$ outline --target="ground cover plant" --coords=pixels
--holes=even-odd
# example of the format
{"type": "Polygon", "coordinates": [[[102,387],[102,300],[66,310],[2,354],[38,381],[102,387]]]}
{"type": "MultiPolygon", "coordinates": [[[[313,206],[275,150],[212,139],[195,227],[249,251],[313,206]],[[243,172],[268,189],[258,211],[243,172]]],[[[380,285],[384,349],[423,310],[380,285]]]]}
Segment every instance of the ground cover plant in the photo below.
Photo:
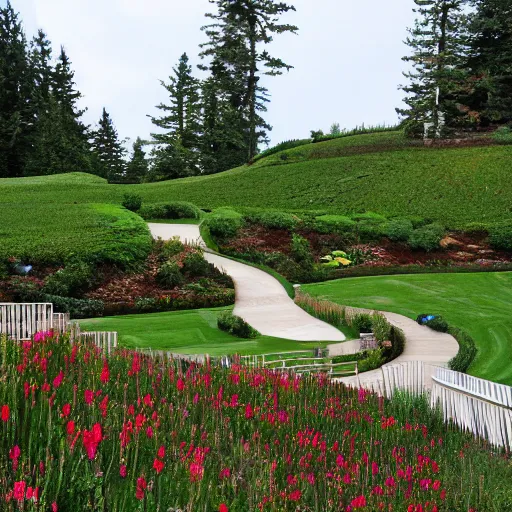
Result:
{"type": "Polygon", "coordinates": [[[3,340],[0,352],[1,377],[12,384],[0,388],[2,430],[0,458],[3,510],[90,510],[135,511],[146,510],[281,511],[314,510],[374,511],[485,511],[509,510],[512,505],[512,468],[508,457],[448,425],[421,399],[411,399],[398,395],[391,403],[362,390],[351,390],[322,378],[312,378],[234,365],[228,370],[211,365],[200,366],[122,350],[106,357],[94,346],[51,337],[50,333],[38,333],[33,341],[21,344],[3,340]]]}
{"type": "Polygon", "coordinates": [[[284,162],[278,154],[260,160],[251,167],[245,166],[220,174],[138,185],[110,185],[100,178],[79,173],[42,177],[0,180],[0,203],[51,204],[105,202],[121,204],[125,194],[139,194],[143,199],[143,205],[173,201],[189,201],[206,210],[224,206],[268,208],[287,210],[322,210],[326,213],[338,215],[357,212],[375,211],[388,217],[413,215],[443,223],[448,229],[463,228],[469,223],[476,222],[487,225],[511,219],[512,188],[507,175],[512,146],[495,146],[448,148],[410,147],[410,141],[399,133],[385,132],[343,138],[288,150],[298,152],[308,147],[308,154],[290,157],[284,162]],[[275,157],[282,165],[271,165],[275,157]],[[299,161],[289,163],[294,157],[299,161]],[[464,208],[457,207],[463,202],[464,208]]]}
{"type": "Polygon", "coordinates": [[[475,342],[478,352],[473,362],[469,368],[468,373],[486,379],[506,384],[512,385],[512,371],[510,363],[512,356],[512,323],[510,317],[510,305],[512,301],[512,273],[474,273],[470,274],[441,274],[367,277],[356,279],[347,279],[305,286],[303,290],[312,295],[330,300],[339,304],[394,312],[416,319],[419,314],[428,313],[440,315],[453,327],[466,332],[475,342]]]}

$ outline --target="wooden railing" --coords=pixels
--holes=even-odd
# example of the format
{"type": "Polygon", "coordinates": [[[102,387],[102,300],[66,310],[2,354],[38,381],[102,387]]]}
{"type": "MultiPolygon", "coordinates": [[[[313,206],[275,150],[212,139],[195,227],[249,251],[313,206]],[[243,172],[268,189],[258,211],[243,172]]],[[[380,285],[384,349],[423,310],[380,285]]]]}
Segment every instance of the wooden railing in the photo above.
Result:
{"type": "Polygon", "coordinates": [[[46,331],[52,329],[54,320],[53,313],[53,304],[47,303],[0,303],[0,334],[4,334],[18,341],[31,339],[34,334],[39,331],[46,331]]]}

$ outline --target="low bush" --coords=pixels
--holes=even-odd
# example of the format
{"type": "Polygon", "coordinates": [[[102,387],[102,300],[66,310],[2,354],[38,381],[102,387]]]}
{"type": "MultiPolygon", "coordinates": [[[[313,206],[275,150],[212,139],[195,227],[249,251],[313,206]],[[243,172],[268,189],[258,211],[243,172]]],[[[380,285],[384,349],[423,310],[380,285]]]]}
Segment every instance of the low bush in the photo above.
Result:
{"type": "Polygon", "coordinates": [[[358,364],[358,371],[362,373],[363,372],[374,370],[381,367],[385,363],[385,359],[381,349],[369,350],[366,358],[359,361],[358,364]]]}
{"type": "Polygon", "coordinates": [[[331,362],[332,364],[336,364],[345,362],[360,361],[369,357],[369,351],[363,351],[352,354],[345,354],[337,356],[332,357],[331,362]]]}
{"type": "Polygon", "coordinates": [[[167,260],[183,252],[185,248],[184,244],[181,242],[180,238],[176,236],[169,240],[157,242],[159,245],[157,248],[157,252],[160,258],[167,260]]]}
{"type": "Polygon", "coordinates": [[[123,199],[122,206],[131,211],[136,212],[140,210],[141,209],[143,200],[141,196],[137,194],[124,194],[123,199]]]}
{"type": "Polygon", "coordinates": [[[143,206],[138,213],[142,217],[147,220],[152,219],[199,219],[201,215],[201,210],[193,204],[189,202],[177,201],[166,203],[159,203],[143,206]]]}
{"type": "Polygon", "coordinates": [[[431,224],[424,226],[417,229],[412,232],[408,240],[409,245],[413,249],[420,249],[429,252],[439,248],[439,244],[445,234],[445,230],[440,224],[431,224]]]}
{"type": "Polygon", "coordinates": [[[291,248],[291,254],[294,260],[298,263],[304,265],[312,266],[313,262],[313,256],[310,244],[308,240],[300,235],[294,233],[292,237],[291,248]]]}
{"type": "Polygon", "coordinates": [[[295,140],[290,140],[282,142],[273,147],[266,150],[260,153],[253,158],[253,163],[261,159],[280,152],[289,149],[291,149],[311,143],[311,139],[293,139],[295,140]]]}
{"type": "MultiPolygon", "coordinates": [[[[436,315],[437,316],[432,315],[433,318],[417,322],[428,327],[436,331],[446,333],[449,329],[449,325],[447,321],[442,318],[442,316],[436,315]]],[[[425,315],[420,315],[423,316],[425,315]]]]}
{"type": "Polygon", "coordinates": [[[386,362],[389,362],[395,359],[402,354],[405,348],[406,340],[404,332],[396,326],[391,326],[389,334],[389,341],[391,341],[391,349],[384,352],[386,358],[386,362]]]}
{"type": "Polygon", "coordinates": [[[508,250],[512,250],[512,221],[508,221],[500,223],[494,225],[489,228],[489,240],[491,244],[495,249],[508,250]]]}
{"type": "Polygon", "coordinates": [[[493,141],[498,144],[507,145],[512,144],[512,129],[507,126],[502,126],[495,131],[492,136],[493,141]]]}
{"type": "Polygon", "coordinates": [[[327,234],[334,233],[343,234],[355,232],[356,223],[355,221],[345,216],[339,215],[323,215],[316,218],[312,228],[318,232],[327,234]]]}
{"type": "Polygon", "coordinates": [[[365,313],[357,313],[352,319],[350,323],[355,328],[361,333],[367,333],[372,332],[373,324],[372,315],[365,313]]]}
{"type": "Polygon", "coordinates": [[[300,220],[297,216],[289,213],[276,211],[265,211],[252,214],[245,215],[245,220],[252,223],[259,224],[269,229],[278,229],[291,230],[295,229],[300,220]]]}
{"type": "Polygon", "coordinates": [[[393,219],[386,224],[386,229],[385,233],[388,238],[393,241],[407,241],[410,237],[414,229],[412,221],[408,219],[393,219]]]}
{"type": "Polygon", "coordinates": [[[218,318],[217,324],[219,329],[239,338],[252,339],[257,337],[261,334],[240,317],[232,314],[231,312],[223,312],[218,318]]]}
{"type": "Polygon", "coordinates": [[[105,311],[105,306],[104,301],[88,299],[79,299],[46,294],[41,294],[39,300],[43,302],[50,302],[54,304],[54,312],[69,313],[73,319],[82,319],[103,316],[105,311]]]}
{"type": "Polygon", "coordinates": [[[387,320],[382,314],[374,313],[371,318],[372,324],[371,329],[374,334],[376,339],[379,343],[390,340],[390,336],[391,326],[387,320]]]}
{"type": "Polygon", "coordinates": [[[183,260],[183,272],[187,274],[192,277],[205,277],[211,274],[212,270],[211,266],[209,262],[205,260],[204,255],[202,251],[197,250],[192,252],[188,253],[183,260]]]}
{"type": "Polygon", "coordinates": [[[94,269],[90,264],[82,261],[69,264],[48,277],[43,288],[44,293],[61,296],[78,298],[91,288],[96,280],[94,269]]]}
{"type": "Polygon", "coordinates": [[[163,264],[159,269],[156,278],[157,282],[164,287],[173,288],[182,284],[184,280],[182,273],[180,268],[176,262],[168,261],[163,264]]]}
{"type": "Polygon", "coordinates": [[[476,345],[472,337],[464,331],[455,327],[449,327],[448,333],[456,339],[459,345],[459,350],[456,356],[449,361],[449,368],[455,371],[466,373],[477,354],[477,350],[476,345]]]}
{"type": "Polygon", "coordinates": [[[235,237],[243,225],[243,216],[234,210],[225,208],[214,210],[214,211],[205,221],[206,226],[209,230],[211,235],[215,238],[221,240],[226,240],[235,237]]]}

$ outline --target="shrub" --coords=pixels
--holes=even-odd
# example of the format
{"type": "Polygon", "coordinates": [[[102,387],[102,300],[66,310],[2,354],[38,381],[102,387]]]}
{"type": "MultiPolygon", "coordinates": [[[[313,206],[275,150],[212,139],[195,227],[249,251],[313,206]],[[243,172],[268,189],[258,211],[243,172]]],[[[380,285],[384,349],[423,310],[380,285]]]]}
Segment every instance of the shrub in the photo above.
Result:
{"type": "Polygon", "coordinates": [[[186,255],[186,256],[183,260],[183,272],[188,274],[193,277],[199,277],[208,276],[211,272],[211,266],[205,259],[202,251],[193,251],[186,255]]]}
{"type": "Polygon", "coordinates": [[[504,223],[495,224],[489,228],[489,240],[492,246],[497,249],[512,250],[512,221],[502,222],[504,223]]]}
{"type": "Polygon", "coordinates": [[[429,224],[413,231],[407,241],[412,249],[420,249],[429,252],[439,248],[439,244],[444,235],[445,231],[441,225],[435,224],[429,224]]]}
{"type": "Polygon", "coordinates": [[[384,364],[385,360],[382,353],[381,349],[376,349],[374,350],[368,351],[368,357],[358,362],[358,368],[359,372],[364,372],[374,370],[381,367],[384,364]]]}
{"type": "Polygon", "coordinates": [[[183,252],[185,248],[184,244],[183,244],[178,236],[166,241],[160,242],[162,244],[158,248],[159,255],[162,259],[167,260],[183,252]]]}
{"type": "Polygon", "coordinates": [[[209,230],[211,235],[216,238],[222,240],[226,240],[235,237],[243,225],[243,216],[234,210],[226,208],[222,208],[214,211],[205,221],[206,226],[209,230]]]}
{"type": "Polygon", "coordinates": [[[473,338],[464,331],[454,327],[449,327],[448,333],[456,339],[459,345],[459,350],[457,354],[453,359],[449,361],[449,368],[455,371],[466,373],[477,354],[477,349],[473,338]]]}
{"type": "Polygon", "coordinates": [[[181,272],[180,268],[177,263],[169,261],[161,266],[158,271],[156,278],[158,283],[166,287],[173,288],[183,283],[183,276],[181,272]]]}
{"type": "Polygon", "coordinates": [[[331,362],[332,364],[336,364],[346,362],[359,361],[368,358],[369,354],[369,351],[363,351],[352,354],[345,354],[337,356],[332,357],[331,362]]]}
{"type": "Polygon", "coordinates": [[[79,299],[59,296],[48,294],[41,294],[39,299],[43,302],[49,302],[53,303],[55,312],[70,313],[71,317],[75,319],[91,318],[101,316],[103,316],[105,308],[104,302],[99,300],[85,299],[79,299]]]}
{"type": "Polygon", "coordinates": [[[248,222],[260,224],[269,229],[275,229],[294,230],[300,220],[297,216],[285,212],[273,211],[268,211],[264,212],[260,212],[253,214],[249,214],[244,217],[248,222]]]}
{"type": "Polygon", "coordinates": [[[394,219],[389,222],[386,227],[386,235],[390,240],[395,241],[407,241],[410,237],[413,231],[413,224],[411,220],[405,219],[394,219]]]}
{"type": "Polygon", "coordinates": [[[333,233],[351,233],[355,231],[356,222],[349,218],[345,216],[337,215],[325,215],[315,218],[314,229],[319,232],[328,234],[333,233]]]}
{"type": "Polygon", "coordinates": [[[294,234],[292,237],[291,248],[291,252],[292,256],[296,262],[303,265],[307,265],[311,266],[313,263],[313,257],[310,244],[308,240],[300,235],[294,234]]]}
{"type": "Polygon", "coordinates": [[[436,315],[418,315],[417,321],[420,325],[424,325],[436,331],[446,333],[449,329],[449,325],[447,321],[442,318],[442,316],[436,315]]]}
{"type": "Polygon", "coordinates": [[[46,294],[57,295],[65,297],[79,297],[91,288],[95,281],[94,270],[91,265],[82,261],[69,264],[64,268],[49,276],[46,280],[43,290],[46,294]]]}
{"type": "Polygon", "coordinates": [[[167,203],[158,203],[144,206],[139,210],[139,215],[145,219],[199,219],[201,215],[200,209],[192,203],[179,201],[174,201],[167,203]]]}
{"type": "Polygon", "coordinates": [[[257,337],[261,334],[240,317],[232,314],[231,312],[223,312],[218,318],[217,324],[219,329],[239,338],[252,339],[257,337]]]}
{"type": "Polygon", "coordinates": [[[141,209],[143,200],[141,196],[137,194],[124,194],[123,199],[122,206],[131,211],[136,212],[140,210],[141,209]]]}
{"type": "Polygon", "coordinates": [[[0,261],[0,280],[5,279],[9,276],[9,267],[8,263],[0,261]]]}
{"type": "Polygon", "coordinates": [[[357,313],[353,318],[351,322],[352,326],[356,328],[360,332],[372,332],[373,323],[371,314],[361,313],[357,313]]]}
{"type": "Polygon", "coordinates": [[[311,139],[293,139],[295,140],[290,140],[282,142],[273,147],[266,150],[260,153],[253,158],[253,163],[261,159],[277,153],[289,149],[291,149],[311,143],[311,139]]]}
{"type": "Polygon", "coordinates": [[[391,326],[387,320],[382,314],[374,313],[371,318],[372,322],[372,326],[371,329],[373,332],[377,341],[381,342],[389,340],[390,336],[391,326]]]}
{"type": "Polygon", "coordinates": [[[509,145],[507,144],[512,144],[512,131],[510,127],[506,126],[502,126],[495,131],[492,136],[494,142],[498,144],[509,145]]]}

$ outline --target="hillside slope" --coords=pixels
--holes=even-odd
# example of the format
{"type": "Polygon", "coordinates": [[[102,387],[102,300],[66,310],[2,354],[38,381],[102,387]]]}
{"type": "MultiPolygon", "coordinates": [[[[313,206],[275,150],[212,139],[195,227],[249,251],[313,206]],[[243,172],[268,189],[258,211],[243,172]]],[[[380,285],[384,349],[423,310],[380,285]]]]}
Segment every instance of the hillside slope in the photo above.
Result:
{"type": "Polygon", "coordinates": [[[512,146],[495,146],[452,148],[426,148],[404,139],[399,133],[389,132],[381,134],[360,135],[316,144],[310,144],[261,159],[256,164],[213,175],[140,185],[110,185],[100,178],[78,174],[30,178],[0,180],[0,203],[32,204],[41,202],[48,203],[120,202],[124,193],[139,193],[147,203],[175,200],[188,200],[207,210],[220,206],[275,208],[290,210],[322,210],[329,213],[344,213],[372,211],[388,215],[417,215],[441,222],[450,228],[458,228],[472,222],[490,223],[512,218],[512,183],[509,177],[512,146]]]}

